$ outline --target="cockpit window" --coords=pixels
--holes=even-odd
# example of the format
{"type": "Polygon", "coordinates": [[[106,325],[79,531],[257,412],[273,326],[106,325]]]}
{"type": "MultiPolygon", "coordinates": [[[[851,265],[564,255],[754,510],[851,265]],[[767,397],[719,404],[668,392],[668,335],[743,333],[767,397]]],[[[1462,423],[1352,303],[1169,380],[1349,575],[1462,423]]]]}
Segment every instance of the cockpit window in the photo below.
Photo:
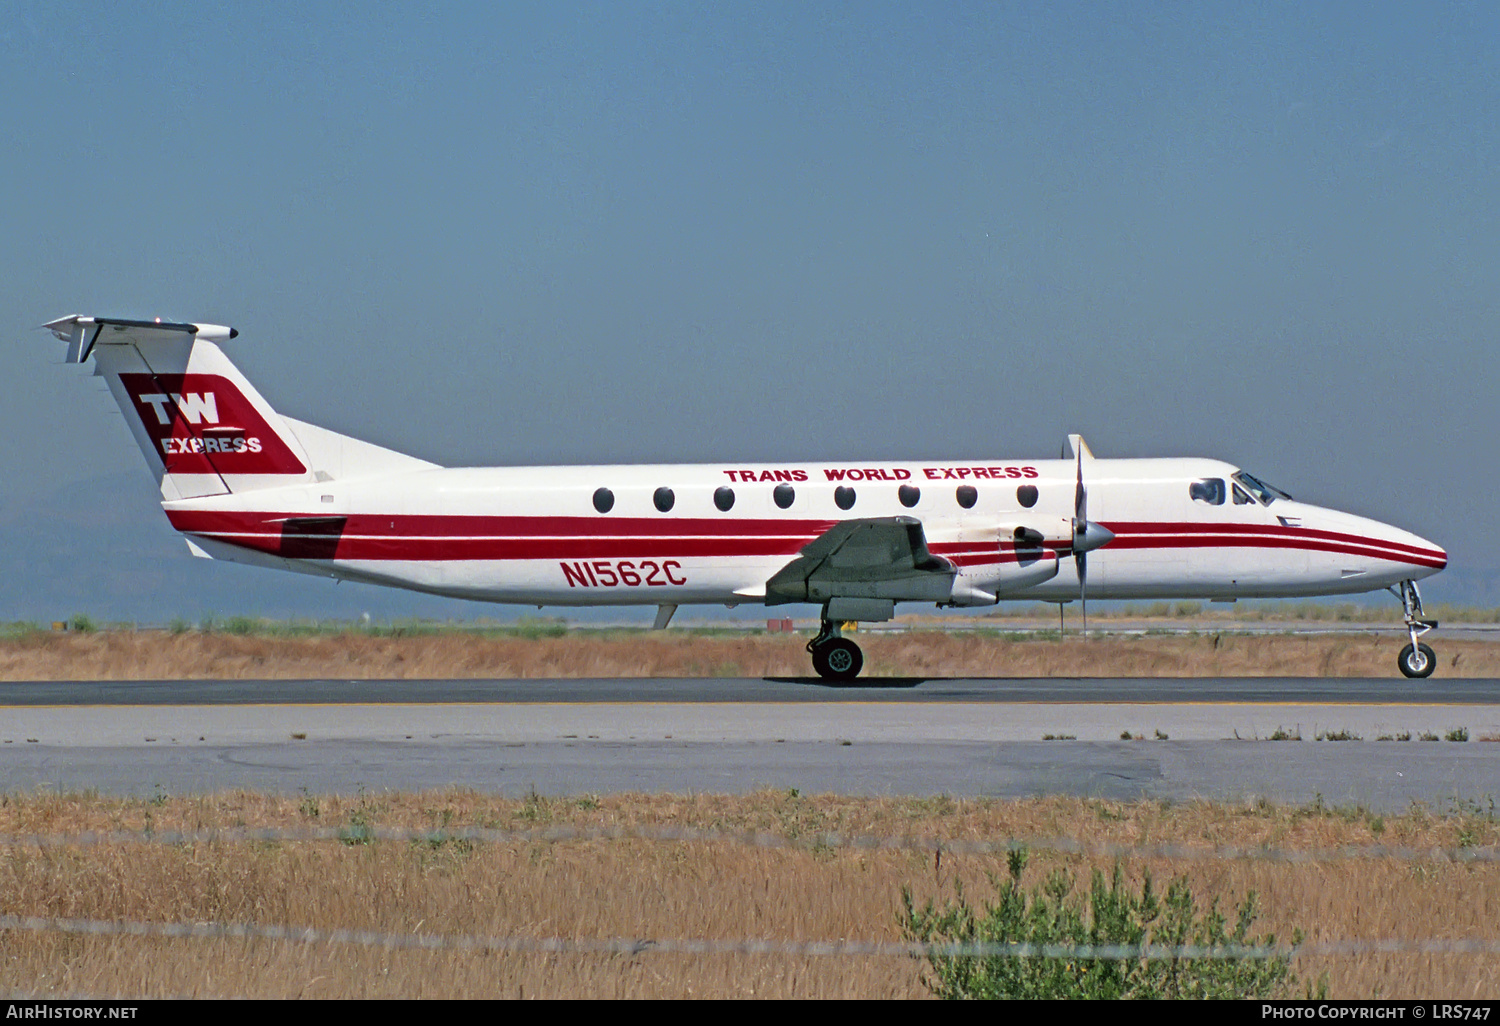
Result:
{"type": "Polygon", "coordinates": [[[1239,505],[1254,504],[1254,501],[1248,493],[1238,484],[1234,484],[1232,490],[1234,504],[1239,505]]]}
{"type": "Polygon", "coordinates": [[[1225,480],[1217,478],[1209,478],[1192,482],[1189,487],[1190,497],[1194,500],[1204,502],[1211,505],[1221,505],[1225,502],[1226,491],[1225,480]]]}
{"type": "Polygon", "coordinates": [[[1269,505],[1277,499],[1292,500],[1290,495],[1242,471],[1233,475],[1233,480],[1244,487],[1248,491],[1263,505],[1269,505]]]}

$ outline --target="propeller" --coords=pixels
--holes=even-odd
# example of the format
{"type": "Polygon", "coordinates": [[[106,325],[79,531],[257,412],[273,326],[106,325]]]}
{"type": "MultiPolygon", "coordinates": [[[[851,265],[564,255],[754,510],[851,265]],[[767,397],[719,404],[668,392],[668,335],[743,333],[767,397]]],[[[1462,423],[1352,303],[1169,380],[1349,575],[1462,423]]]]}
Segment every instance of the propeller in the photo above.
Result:
{"type": "Polygon", "coordinates": [[[1084,636],[1087,637],[1087,552],[1112,542],[1114,534],[1099,524],[1090,522],[1087,518],[1087,493],[1083,477],[1084,455],[1093,456],[1080,435],[1070,435],[1067,440],[1073,451],[1076,467],[1076,478],[1074,504],[1074,514],[1072,520],[1072,548],[1080,591],[1081,610],[1084,636]]]}
{"type": "Polygon", "coordinates": [[[1084,546],[1087,540],[1088,523],[1087,518],[1087,494],[1083,483],[1082,462],[1082,446],[1075,446],[1076,476],[1074,515],[1072,522],[1072,547],[1080,590],[1080,596],[1083,636],[1087,640],[1087,550],[1084,546]]]}

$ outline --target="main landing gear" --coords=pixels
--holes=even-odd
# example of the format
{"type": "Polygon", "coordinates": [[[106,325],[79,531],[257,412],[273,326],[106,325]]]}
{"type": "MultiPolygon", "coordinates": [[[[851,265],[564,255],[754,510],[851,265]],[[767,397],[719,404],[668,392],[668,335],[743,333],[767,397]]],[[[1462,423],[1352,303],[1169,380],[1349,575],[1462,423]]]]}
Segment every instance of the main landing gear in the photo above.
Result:
{"type": "Polygon", "coordinates": [[[863,666],[863,657],[860,648],[853,642],[840,636],[838,622],[823,619],[818,635],[808,643],[807,650],[811,655],[815,671],[823,678],[836,681],[846,681],[856,678],[863,666]]]}
{"type": "Polygon", "coordinates": [[[1402,601],[1404,618],[1411,642],[1398,653],[1398,667],[1407,678],[1425,678],[1431,675],[1436,665],[1436,656],[1429,646],[1418,641],[1419,637],[1438,626],[1438,621],[1424,618],[1421,598],[1414,581],[1408,579],[1389,589],[1402,601]]]}

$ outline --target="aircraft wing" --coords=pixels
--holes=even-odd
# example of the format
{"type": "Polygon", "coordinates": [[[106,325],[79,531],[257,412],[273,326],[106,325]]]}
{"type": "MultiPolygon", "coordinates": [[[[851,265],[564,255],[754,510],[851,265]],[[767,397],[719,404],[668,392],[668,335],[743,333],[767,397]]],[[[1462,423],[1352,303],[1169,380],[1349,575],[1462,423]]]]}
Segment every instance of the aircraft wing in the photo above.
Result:
{"type": "Polygon", "coordinates": [[[929,551],[921,522],[909,516],[842,521],[809,543],[796,557],[766,582],[766,605],[800,602],[829,603],[831,618],[884,611],[884,616],[858,616],[862,618],[889,619],[895,601],[946,601],[951,597],[957,567],[929,551]]]}

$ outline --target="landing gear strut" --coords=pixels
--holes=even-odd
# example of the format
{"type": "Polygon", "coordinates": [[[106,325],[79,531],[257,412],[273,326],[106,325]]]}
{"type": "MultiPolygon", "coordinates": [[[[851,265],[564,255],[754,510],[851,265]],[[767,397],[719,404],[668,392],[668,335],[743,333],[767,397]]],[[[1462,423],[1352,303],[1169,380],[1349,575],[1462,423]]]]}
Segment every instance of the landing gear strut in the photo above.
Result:
{"type": "Polygon", "coordinates": [[[807,650],[811,655],[815,671],[825,679],[842,681],[854,679],[862,669],[863,661],[862,652],[855,643],[840,636],[838,622],[822,619],[819,634],[807,644],[807,650]]]}
{"type": "Polygon", "coordinates": [[[1414,581],[1408,579],[1389,589],[1402,601],[1404,618],[1411,642],[1398,653],[1398,667],[1407,678],[1425,678],[1431,675],[1436,665],[1436,658],[1433,649],[1417,640],[1423,635],[1438,626],[1438,621],[1424,618],[1421,598],[1414,581]]]}

